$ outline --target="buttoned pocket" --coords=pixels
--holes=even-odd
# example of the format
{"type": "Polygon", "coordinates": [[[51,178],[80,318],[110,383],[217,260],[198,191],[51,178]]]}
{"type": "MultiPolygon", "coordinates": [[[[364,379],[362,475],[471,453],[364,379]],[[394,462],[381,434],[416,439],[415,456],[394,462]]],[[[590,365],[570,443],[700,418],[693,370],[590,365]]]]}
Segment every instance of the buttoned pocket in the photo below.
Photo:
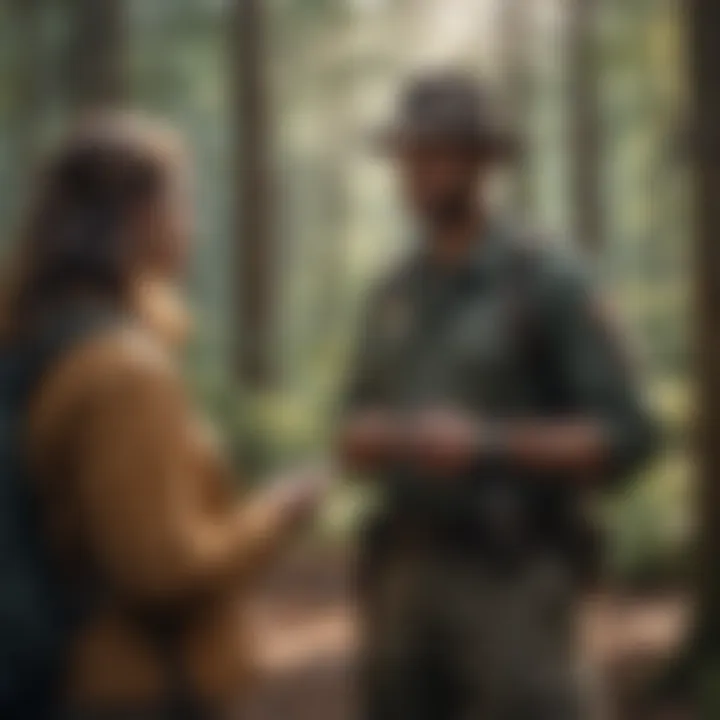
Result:
{"type": "Polygon", "coordinates": [[[509,328],[504,318],[500,304],[487,302],[481,307],[472,308],[457,320],[457,324],[448,336],[446,352],[451,376],[457,392],[479,409],[486,411],[505,411],[515,389],[514,375],[515,365],[509,328]]]}

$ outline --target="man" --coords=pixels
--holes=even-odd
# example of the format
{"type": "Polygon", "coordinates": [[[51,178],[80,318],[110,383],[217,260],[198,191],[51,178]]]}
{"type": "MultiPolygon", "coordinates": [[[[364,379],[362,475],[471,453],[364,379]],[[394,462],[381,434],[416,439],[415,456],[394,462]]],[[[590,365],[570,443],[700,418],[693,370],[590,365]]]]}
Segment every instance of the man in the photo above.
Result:
{"type": "Polygon", "coordinates": [[[396,163],[409,208],[420,227],[421,242],[410,258],[381,285],[372,299],[352,383],[341,446],[348,465],[376,475],[385,495],[381,510],[369,525],[363,548],[364,575],[361,590],[364,622],[363,693],[366,717],[378,720],[477,718],[485,720],[566,720],[588,717],[577,685],[572,626],[577,570],[589,564],[580,500],[590,491],[616,484],[649,455],[655,435],[615,336],[610,329],[584,269],[569,254],[503,226],[493,216],[488,189],[495,173],[517,153],[517,142],[495,117],[486,92],[463,74],[444,73],[423,78],[409,85],[394,126],[383,134],[384,146],[396,163]]]}

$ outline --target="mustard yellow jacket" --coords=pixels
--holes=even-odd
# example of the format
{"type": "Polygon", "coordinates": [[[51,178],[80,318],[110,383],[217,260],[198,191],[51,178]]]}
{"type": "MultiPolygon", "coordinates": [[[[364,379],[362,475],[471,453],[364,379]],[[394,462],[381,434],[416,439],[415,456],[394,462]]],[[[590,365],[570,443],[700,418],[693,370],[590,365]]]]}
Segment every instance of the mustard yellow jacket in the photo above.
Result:
{"type": "Polygon", "coordinates": [[[167,690],[167,671],[153,644],[126,611],[126,605],[150,605],[171,612],[187,604],[186,621],[180,638],[181,656],[197,692],[210,701],[235,701],[253,673],[243,614],[246,589],[283,542],[286,532],[277,506],[259,495],[238,499],[236,485],[211,432],[189,400],[172,350],[184,327],[165,292],[144,289],[134,307],[137,323],[110,330],[71,350],[45,378],[30,411],[29,453],[47,513],[48,530],[62,566],[82,573],[100,573],[111,591],[102,599],[73,644],[67,663],[67,700],[74,707],[101,707],[156,702],[167,690]]]}

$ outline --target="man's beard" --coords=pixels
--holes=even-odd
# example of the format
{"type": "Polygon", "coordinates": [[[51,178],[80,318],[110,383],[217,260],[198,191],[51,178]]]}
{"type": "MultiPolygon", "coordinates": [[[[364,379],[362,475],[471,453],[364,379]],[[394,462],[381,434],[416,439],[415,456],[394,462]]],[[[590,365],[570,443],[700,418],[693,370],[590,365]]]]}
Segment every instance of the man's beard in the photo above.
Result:
{"type": "Polygon", "coordinates": [[[445,229],[462,225],[475,215],[475,204],[473,198],[465,192],[457,192],[455,193],[448,193],[429,204],[425,209],[424,215],[427,223],[437,229],[445,229]]]}

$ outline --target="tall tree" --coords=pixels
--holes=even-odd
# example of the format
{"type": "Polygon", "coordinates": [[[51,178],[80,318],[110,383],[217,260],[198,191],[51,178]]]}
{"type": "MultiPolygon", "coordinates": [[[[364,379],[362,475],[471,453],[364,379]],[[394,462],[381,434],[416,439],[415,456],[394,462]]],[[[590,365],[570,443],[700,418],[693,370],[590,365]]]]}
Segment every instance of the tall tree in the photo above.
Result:
{"type": "Polygon", "coordinates": [[[600,110],[600,79],[598,31],[600,0],[570,0],[568,31],[569,110],[571,181],[571,198],[572,228],[575,239],[590,251],[598,252],[603,244],[604,229],[603,224],[602,181],[601,161],[602,155],[602,140],[600,110]]]}
{"type": "Polygon", "coordinates": [[[13,70],[12,106],[13,112],[13,143],[15,151],[15,167],[26,168],[31,161],[34,154],[37,131],[37,122],[41,112],[44,48],[42,27],[44,4],[42,0],[13,0],[10,4],[10,19],[14,28],[12,48],[13,70]]]}
{"type": "Polygon", "coordinates": [[[67,0],[71,16],[67,71],[67,91],[73,107],[78,110],[110,107],[122,104],[127,95],[127,54],[126,49],[128,0],[67,0]]]}
{"type": "Polygon", "coordinates": [[[3,20],[10,26],[5,28],[7,44],[5,48],[6,57],[9,62],[8,83],[4,90],[8,99],[7,152],[8,161],[6,168],[7,176],[6,187],[1,200],[3,210],[3,230],[12,231],[21,197],[26,193],[26,182],[35,159],[43,114],[43,90],[44,70],[47,60],[43,32],[43,23],[46,4],[43,0],[12,0],[3,10],[3,20]]]}
{"type": "Polygon", "coordinates": [[[716,557],[720,544],[720,334],[717,327],[717,313],[720,306],[720,165],[720,95],[717,84],[717,68],[720,63],[720,5],[714,0],[688,0],[686,9],[689,26],[689,57],[694,100],[691,119],[694,175],[694,218],[695,224],[694,263],[696,338],[697,426],[697,468],[699,484],[700,548],[700,634],[706,651],[702,656],[711,658],[708,671],[715,671],[714,683],[713,711],[701,717],[716,717],[720,706],[720,565],[716,557]]]}
{"type": "Polygon", "coordinates": [[[513,206],[521,212],[527,212],[532,204],[532,180],[529,166],[530,148],[530,115],[532,111],[532,41],[533,19],[532,12],[525,0],[501,0],[499,8],[500,15],[501,59],[502,80],[511,121],[525,140],[526,150],[516,171],[513,186],[513,206]]]}
{"type": "Polygon", "coordinates": [[[350,17],[330,16],[326,21],[326,32],[334,40],[329,59],[320,75],[323,91],[319,121],[324,142],[318,161],[322,196],[319,235],[321,241],[315,280],[317,291],[314,324],[316,330],[313,334],[315,345],[337,338],[338,321],[342,316],[348,277],[347,273],[349,188],[348,167],[351,160],[348,151],[352,119],[351,108],[357,75],[352,47],[354,29],[350,17]]]}
{"type": "Polygon", "coordinates": [[[235,0],[230,25],[230,76],[232,81],[233,121],[237,131],[235,158],[239,199],[236,223],[236,272],[237,312],[240,332],[237,345],[239,371],[248,389],[260,389],[270,382],[272,374],[272,344],[274,268],[275,264],[275,234],[272,219],[272,198],[274,190],[272,179],[265,38],[267,30],[266,5],[262,0],[235,0]]]}

